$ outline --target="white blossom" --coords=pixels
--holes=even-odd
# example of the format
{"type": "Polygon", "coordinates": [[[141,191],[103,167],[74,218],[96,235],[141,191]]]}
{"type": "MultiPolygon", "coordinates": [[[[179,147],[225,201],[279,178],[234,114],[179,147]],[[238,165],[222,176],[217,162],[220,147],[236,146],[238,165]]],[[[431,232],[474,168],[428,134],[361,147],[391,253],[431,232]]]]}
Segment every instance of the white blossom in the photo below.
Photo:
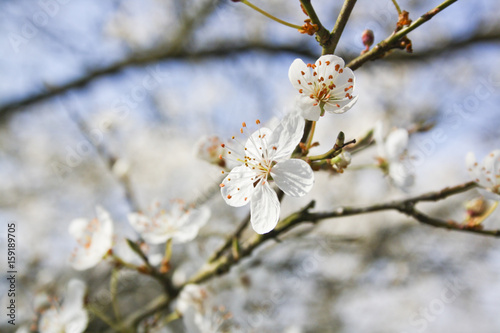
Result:
{"type": "Polygon", "coordinates": [[[472,179],[485,189],[483,195],[490,199],[499,200],[500,190],[500,150],[494,150],[485,157],[482,164],[478,163],[473,152],[469,152],[466,156],[466,165],[470,174],[472,179]]]}
{"type": "Polygon", "coordinates": [[[170,239],[177,243],[183,243],[193,240],[197,235],[200,228],[206,224],[211,214],[210,210],[205,206],[197,208],[186,208],[182,202],[176,200],[169,211],[161,210],[159,202],[155,201],[149,208],[147,215],[140,213],[132,213],[128,215],[129,222],[132,226],[144,239],[147,243],[154,244],[158,244],[163,243],[170,239]]]}
{"type": "Polygon", "coordinates": [[[223,167],[225,166],[225,161],[219,157],[224,156],[225,152],[221,145],[222,141],[216,136],[208,137],[204,136],[195,144],[195,152],[197,156],[201,159],[206,161],[209,163],[217,165],[223,167]]]}
{"type": "Polygon", "coordinates": [[[88,316],[87,312],[84,308],[84,298],[86,286],[81,280],[71,279],[68,284],[65,298],[61,307],[53,307],[45,311],[40,318],[39,327],[40,333],[79,333],[84,332],[88,324],[88,316]]]}
{"type": "Polygon", "coordinates": [[[403,190],[407,190],[414,182],[414,176],[408,165],[407,154],[407,148],[409,139],[409,135],[407,129],[399,128],[391,132],[384,141],[383,136],[383,126],[380,121],[376,123],[373,135],[376,141],[378,156],[381,169],[388,175],[392,183],[397,187],[403,190]]]}
{"type": "Polygon", "coordinates": [[[187,332],[192,333],[211,333],[220,332],[221,326],[232,316],[223,306],[217,307],[209,305],[209,293],[203,288],[194,284],[189,284],[184,287],[179,296],[176,308],[179,313],[182,314],[183,322],[187,332]]]}
{"type": "Polygon", "coordinates": [[[254,132],[248,139],[245,144],[241,144],[236,149],[228,151],[228,155],[235,159],[239,164],[226,176],[221,185],[221,194],[228,205],[236,207],[243,206],[251,202],[251,223],[254,230],[261,234],[271,231],[276,225],[279,219],[280,205],[276,192],[270,186],[268,181],[271,177],[277,185],[285,194],[296,197],[305,195],[311,190],[314,182],[314,175],[310,165],[300,159],[290,159],[292,153],[299,143],[304,131],[304,120],[296,114],[289,114],[273,131],[264,127],[254,132]]]}
{"type": "Polygon", "coordinates": [[[289,69],[289,79],[294,87],[299,91],[300,95],[298,101],[299,107],[302,111],[303,117],[308,120],[317,121],[319,117],[324,115],[324,110],[333,113],[343,113],[349,110],[355,104],[357,97],[352,96],[355,82],[354,72],[349,68],[344,67],[344,62],[342,58],[334,55],[323,55],[315,63],[306,65],[301,59],[295,59],[289,69]]]}
{"type": "Polygon", "coordinates": [[[78,270],[85,270],[98,264],[112,247],[113,235],[113,222],[108,212],[101,207],[96,206],[96,214],[97,218],[90,220],[82,218],[76,219],[72,221],[69,227],[69,232],[77,241],[79,245],[72,254],[71,263],[73,267],[78,270]]]}

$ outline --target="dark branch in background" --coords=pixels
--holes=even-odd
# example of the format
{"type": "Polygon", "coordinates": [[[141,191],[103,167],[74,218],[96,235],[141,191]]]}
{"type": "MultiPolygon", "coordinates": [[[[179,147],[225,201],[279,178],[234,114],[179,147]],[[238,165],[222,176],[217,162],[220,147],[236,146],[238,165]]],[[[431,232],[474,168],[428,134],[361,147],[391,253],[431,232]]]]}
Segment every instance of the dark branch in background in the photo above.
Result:
{"type": "MultiPolygon", "coordinates": [[[[263,43],[251,43],[239,46],[231,46],[231,41],[214,49],[191,52],[180,50],[156,50],[139,55],[134,55],[129,58],[119,61],[107,67],[95,70],[59,86],[53,86],[49,89],[18,100],[9,102],[0,106],[0,118],[4,120],[20,108],[44,101],[72,90],[84,88],[97,79],[119,73],[128,67],[139,67],[167,60],[196,60],[229,57],[254,51],[273,54],[282,53],[294,55],[316,60],[317,54],[310,49],[305,48],[303,44],[285,45],[271,45],[263,43]]],[[[403,61],[422,60],[454,52],[478,43],[500,43],[500,29],[486,32],[480,31],[462,40],[445,41],[435,46],[410,54],[395,51],[381,61],[403,61]]],[[[340,54],[345,59],[346,55],[340,54]]]]}
{"type": "MultiPolygon", "coordinates": [[[[110,171],[112,170],[118,158],[109,152],[104,145],[104,143],[99,144],[95,144],[93,140],[88,136],[91,130],[78,110],[71,110],[76,105],[80,110],[79,102],[74,95],[67,97],[72,97],[74,103],[68,104],[62,102],[63,107],[67,110],[68,115],[80,131],[82,135],[94,148],[99,157],[110,171]]],[[[124,190],[125,198],[131,211],[138,211],[140,207],[137,201],[129,179],[127,175],[120,177],[115,176],[115,178],[124,190]]]]}

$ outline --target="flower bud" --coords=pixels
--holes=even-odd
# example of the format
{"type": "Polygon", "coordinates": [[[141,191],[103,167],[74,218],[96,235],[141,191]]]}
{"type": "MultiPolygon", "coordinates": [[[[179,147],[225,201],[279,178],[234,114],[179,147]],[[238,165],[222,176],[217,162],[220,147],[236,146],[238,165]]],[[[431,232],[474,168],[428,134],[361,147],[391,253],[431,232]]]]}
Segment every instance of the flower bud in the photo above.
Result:
{"type": "Polygon", "coordinates": [[[368,48],[373,44],[374,40],[374,34],[372,30],[366,29],[362,34],[362,41],[364,46],[368,48]]]}
{"type": "Polygon", "coordinates": [[[344,169],[351,163],[351,154],[348,152],[343,151],[342,153],[333,158],[332,158],[330,162],[334,170],[339,173],[343,173],[344,169]]]}

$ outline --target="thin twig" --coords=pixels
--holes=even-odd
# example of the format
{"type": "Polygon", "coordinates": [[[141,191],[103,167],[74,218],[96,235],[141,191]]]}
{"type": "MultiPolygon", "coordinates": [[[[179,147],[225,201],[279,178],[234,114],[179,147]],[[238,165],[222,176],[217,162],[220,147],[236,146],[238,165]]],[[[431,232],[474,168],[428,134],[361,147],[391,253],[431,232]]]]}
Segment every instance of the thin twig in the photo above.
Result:
{"type": "Polygon", "coordinates": [[[333,54],[340,39],[351,13],[356,3],[356,0],[345,0],[331,34],[331,38],[329,40],[327,45],[323,49],[323,54],[333,54]]]}
{"type": "Polygon", "coordinates": [[[349,62],[346,67],[348,67],[354,70],[358,68],[366,62],[384,56],[386,52],[394,48],[396,48],[400,39],[421,25],[429,20],[442,10],[459,0],[446,0],[435,8],[429,11],[420,17],[407,27],[400,30],[379,43],[369,51],[349,62]]]}

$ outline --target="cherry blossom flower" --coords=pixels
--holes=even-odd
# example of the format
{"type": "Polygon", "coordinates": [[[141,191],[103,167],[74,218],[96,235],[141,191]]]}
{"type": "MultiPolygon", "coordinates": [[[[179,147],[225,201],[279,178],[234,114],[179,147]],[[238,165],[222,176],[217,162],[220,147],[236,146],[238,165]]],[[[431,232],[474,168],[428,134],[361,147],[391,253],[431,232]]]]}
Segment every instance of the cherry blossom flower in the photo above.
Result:
{"type": "MultiPolygon", "coordinates": [[[[311,190],[314,182],[314,175],[310,165],[300,159],[290,159],[292,153],[302,137],[304,129],[304,120],[299,116],[290,114],[273,130],[263,127],[253,133],[244,144],[240,144],[236,149],[228,151],[228,157],[234,158],[239,164],[226,177],[221,184],[221,194],[228,205],[235,207],[243,206],[251,202],[251,223],[254,230],[261,234],[271,231],[276,225],[279,219],[280,205],[276,192],[270,186],[268,180],[273,179],[276,184],[285,194],[296,197],[305,195],[311,190]]],[[[242,127],[246,127],[245,122],[242,127]]]]}
{"type": "Polygon", "coordinates": [[[222,306],[218,307],[209,305],[209,293],[203,288],[194,284],[189,284],[184,287],[179,296],[176,307],[177,311],[182,314],[183,322],[186,328],[187,332],[196,332],[201,333],[218,332],[222,325],[233,316],[222,306]]]}
{"type": "Polygon", "coordinates": [[[301,59],[295,59],[289,69],[289,78],[293,86],[299,91],[300,95],[298,101],[299,107],[302,111],[303,117],[308,120],[316,121],[327,111],[331,113],[343,113],[349,110],[358,99],[352,95],[355,82],[354,72],[349,68],[345,68],[343,59],[334,55],[323,55],[315,63],[306,65],[301,59]]]}
{"type": "Polygon", "coordinates": [[[200,228],[205,225],[210,217],[211,213],[207,207],[203,206],[199,208],[186,208],[182,202],[176,201],[172,206],[168,211],[161,210],[159,202],[155,201],[149,208],[148,214],[138,213],[132,213],[128,215],[129,222],[132,226],[144,239],[147,243],[154,244],[158,244],[163,243],[170,239],[177,243],[183,243],[193,240],[197,235],[200,228]]]}
{"type": "Polygon", "coordinates": [[[203,136],[196,144],[196,155],[203,160],[207,161],[209,163],[217,165],[221,167],[225,167],[225,160],[218,157],[225,154],[224,150],[221,146],[222,141],[216,136],[209,137],[203,136]]]}
{"type": "Polygon", "coordinates": [[[69,232],[77,241],[79,245],[73,253],[71,263],[73,267],[78,270],[85,270],[98,264],[112,247],[113,229],[113,222],[108,212],[101,207],[96,206],[96,218],[89,220],[82,218],[76,219],[72,221],[69,227],[69,232]]]}
{"type": "Polygon", "coordinates": [[[407,129],[399,128],[391,132],[384,141],[383,136],[383,126],[380,121],[376,123],[374,133],[373,135],[376,141],[378,155],[378,159],[380,167],[389,177],[392,183],[397,187],[403,190],[407,190],[414,183],[414,176],[407,164],[407,148],[409,139],[409,135],[407,129]]]}
{"type": "Polygon", "coordinates": [[[39,324],[39,331],[42,333],[59,333],[64,332],[79,333],[84,332],[88,324],[88,315],[84,307],[85,283],[79,280],[73,279],[68,282],[66,296],[63,305],[59,307],[53,307],[42,313],[39,324]]]}
{"type": "Polygon", "coordinates": [[[466,155],[466,165],[470,174],[472,179],[485,189],[482,194],[490,199],[499,200],[500,190],[500,150],[494,150],[484,158],[483,163],[479,164],[476,160],[474,153],[470,152],[466,155]]]}

